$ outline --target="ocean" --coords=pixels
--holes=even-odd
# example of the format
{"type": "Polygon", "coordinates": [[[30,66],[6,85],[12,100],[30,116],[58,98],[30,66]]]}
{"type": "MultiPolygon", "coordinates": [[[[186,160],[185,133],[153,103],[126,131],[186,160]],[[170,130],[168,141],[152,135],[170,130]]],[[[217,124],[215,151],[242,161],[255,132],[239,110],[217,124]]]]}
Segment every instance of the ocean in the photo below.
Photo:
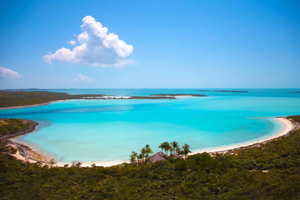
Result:
{"type": "Polygon", "coordinates": [[[189,144],[192,151],[262,139],[278,132],[282,125],[271,118],[274,117],[300,114],[300,93],[296,93],[299,89],[227,89],[227,93],[219,90],[225,89],[64,89],[56,90],[47,90],[47,91],[64,92],[71,94],[102,94],[122,96],[126,95],[145,96],[153,94],[204,94],[208,97],[183,97],[173,100],[74,100],[57,102],[42,106],[16,109],[0,110],[0,118],[18,118],[36,120],[39,124],[37,130],[32,133],[15,138],[14,141],[30,145],[35,149],[56,158],[58,162],[70,163],[74,161],[87,162],[111,161],[128,159],[132,151],[138,151],[148,143],[154,152],[158,152],[160,143],[178,141],[181,147],[184,143],[189,144]],[[233,91],[247,91],[249,92],[228,92],[233,91]]]}

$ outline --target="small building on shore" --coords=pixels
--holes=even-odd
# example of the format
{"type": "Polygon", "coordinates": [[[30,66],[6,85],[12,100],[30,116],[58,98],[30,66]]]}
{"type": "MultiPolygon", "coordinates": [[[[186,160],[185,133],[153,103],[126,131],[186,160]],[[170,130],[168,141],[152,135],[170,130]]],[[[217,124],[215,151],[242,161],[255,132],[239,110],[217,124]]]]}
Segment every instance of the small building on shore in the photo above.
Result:
{"type": "Polygon", "coordinates": [[[153,155],[154,156],[149,156],[149,159],[150,163],[154,163],[158,161],[167,161],[166,156],[163,152],[159,152],[153,155]]]}
{"type": "Polygon", "coordinates": [[[176,159],[182,159],[182,155],[181,157],[178,153],[174,153],[176,154],[173,154],[173,157],[176,159]]]}

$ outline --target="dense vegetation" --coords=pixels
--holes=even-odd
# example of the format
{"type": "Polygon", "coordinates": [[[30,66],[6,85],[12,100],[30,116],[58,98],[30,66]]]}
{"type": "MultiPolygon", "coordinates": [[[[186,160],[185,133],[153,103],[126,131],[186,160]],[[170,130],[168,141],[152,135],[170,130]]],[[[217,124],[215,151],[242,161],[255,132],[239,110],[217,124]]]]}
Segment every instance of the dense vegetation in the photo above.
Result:
{"type": "MultiPolygon", "coordinates": [[[[97,99],[106,95],[102,94],[95,94],[75,95],[71,95],[66,93],[62,93],[43,91],[12,91],[0,90],[0,108],[4,107],[25,106],[30,105],[47,103],[51,101],[63,100],[74,99],[83,99],[87,98],[92,99],[97,99]]],[[[176,99],[173,97],[164,97],[142,96],[133,96],[129,99],[176,99]]]]}
{"type": "Polygon", "coordinates": [[[18,133],[22,131],[25,131],[29,129],[30,125],[30,121],[18,119],[0,119],[0,137],[3,136],[8,135],[12,135],[18,133]]]}
{"type": "MultiPolygon", "coordinates": [[[[240,149],[224,155],[219,154],[212,156],[206,153],[198,154],[183,159],[171,160],[167,162],[157,162],[153,164],[146,164],[138,167],[134,164],[125,164],[107,168],[94,166],[90,168],[84,167],[80,168],[80,163],[75,163],[69,167],[42,167],[38,164],[23,163],[4,153],[0,153],[0,199],[7,199],[264,199],[300,199],[300,130],[295,130],[286,137],[282,137],[260,146],[247,149],[240,149]]],[[[296,122],[300,123],[300,116],[289,117],[296,122]]]]}

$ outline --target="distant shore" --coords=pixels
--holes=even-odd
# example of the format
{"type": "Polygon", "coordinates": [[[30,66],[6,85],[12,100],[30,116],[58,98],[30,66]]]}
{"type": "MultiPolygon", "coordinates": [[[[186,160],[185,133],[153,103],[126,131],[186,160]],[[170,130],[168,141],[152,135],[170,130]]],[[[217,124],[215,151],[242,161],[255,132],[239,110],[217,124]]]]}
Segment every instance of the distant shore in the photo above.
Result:
{"type": "MultiPolygon", "coordinates": [[[[271,118],[279,122],[282,126],[282,128],[274,135],[254,141],[246,142],[235,144],[218,147],[214,147],[201,150],[192,152],[192,153],[188,155],[192,155],[205,152],[212,153],[224,153],[237,149],[245,148],[249,148],[261,145],[271,141],[279,137],[282,137],[288,135],[288,133],[294,129],[295,127],[291,121],[287,119],[282,117],[277,117],[279,118],[271,118]]],[[[29,155],[33,155],[36,157],[33,159],[27,158],[23,156],[24,154],[25,153],[20,153],[19,151],[14,155],[13,156],[20,160],[25,161],[27,161],[33,163],[39,161],[45,164],[49,164],[48,160],[52,159],[48,157],[43,154],[42,154],[30,147],[26,145],[17,143],[16,142],[12,142],[14,146],[17,145],[21,145],[21,148],[25,151],[29,149],[30,152],[29,155]],[[41,160],[37,159],[40,156],[41,160]]],[[[130,162],[129,158],[128,160],[107,161],[89,162],[85,162],[81,163],[82,168],[83,167],[89,167],[93,164],[97,165],[95,166],[99,166],[108,167],[118,165],[124,163],[130,163],[130,162]]],[[[70,166],[73,164],[71,163],[58,162],[58,163],[53,166],[63,167],[66,164],[70,166]]]]}
{"type": "Polygon", "coordinates": [[[51,101],[39,104],[35,104],[22,106],[2,107],[0,107],[0,110],[15,109],[26,108],[30,107],[34,107],[48,105],[52,103],[65,101],[78,100],[142,100],[149,99],[153,100],[162,99],[168,100],[172,99],[176,99],[176,98],[172,96],[170,97],[163,97],[145,96],[131,96],[128,98],[112,98],[115,96],[110,96],[112,97],[108,99],[100,98],[94,98],[96,97],[90,98],[72,99],[59,100],[51,101]]]}
{"type": "Polygon", "coordinates": [[[48,105],[55,102],[67,101],[72,100],[77,100],[75,99],[67,99],[65,100],[58,100],[46,102],[47,103],[36,104],[21,106],[5,107],[1,107],[0,110],[14,109],[25,108],[30,107],[34,107],[48,105]]]}

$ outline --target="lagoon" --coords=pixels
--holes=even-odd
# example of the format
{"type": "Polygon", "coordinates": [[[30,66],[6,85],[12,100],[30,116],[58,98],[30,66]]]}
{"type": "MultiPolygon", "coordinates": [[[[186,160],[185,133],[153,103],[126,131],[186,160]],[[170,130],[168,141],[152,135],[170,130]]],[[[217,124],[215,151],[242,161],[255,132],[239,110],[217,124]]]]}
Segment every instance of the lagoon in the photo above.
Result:
{"type": "Polygon", "coordinates": [[[59,163],[70,163],[74,161],[87,162],[111,161],[128,159],[132,151],[137,151],[148,143],[155,152],[159,151],[158,147],[161,142],[167,141],[171,142],[177,140],[182,146],[185,142],[190,145],[192,151],[233,144],[265,138],[278,132],[282,125],[271,118],[276,116],[300,115],[300,94],[288,92],[300,90],[296,89],[259,89],[251,90],[247,93],[198,92],[194,89],[179,89],[175,91],[170,89],[147,89],[133,90],[115,89],[103,91],[77,89],[60,91],[72,94],[89,94],[93,93],[123,95],[144,95],[164,93],[196,93],[209,95],[205,97],[184,97],[174,100],[76,100],[57,102],[42,106],[16,109],[0,110],[0,117],[30,119],[39,122],[38,128],[35,132],[15,138],[14,141],[30,145],[35,149],[56,158],[59,163]]]}

